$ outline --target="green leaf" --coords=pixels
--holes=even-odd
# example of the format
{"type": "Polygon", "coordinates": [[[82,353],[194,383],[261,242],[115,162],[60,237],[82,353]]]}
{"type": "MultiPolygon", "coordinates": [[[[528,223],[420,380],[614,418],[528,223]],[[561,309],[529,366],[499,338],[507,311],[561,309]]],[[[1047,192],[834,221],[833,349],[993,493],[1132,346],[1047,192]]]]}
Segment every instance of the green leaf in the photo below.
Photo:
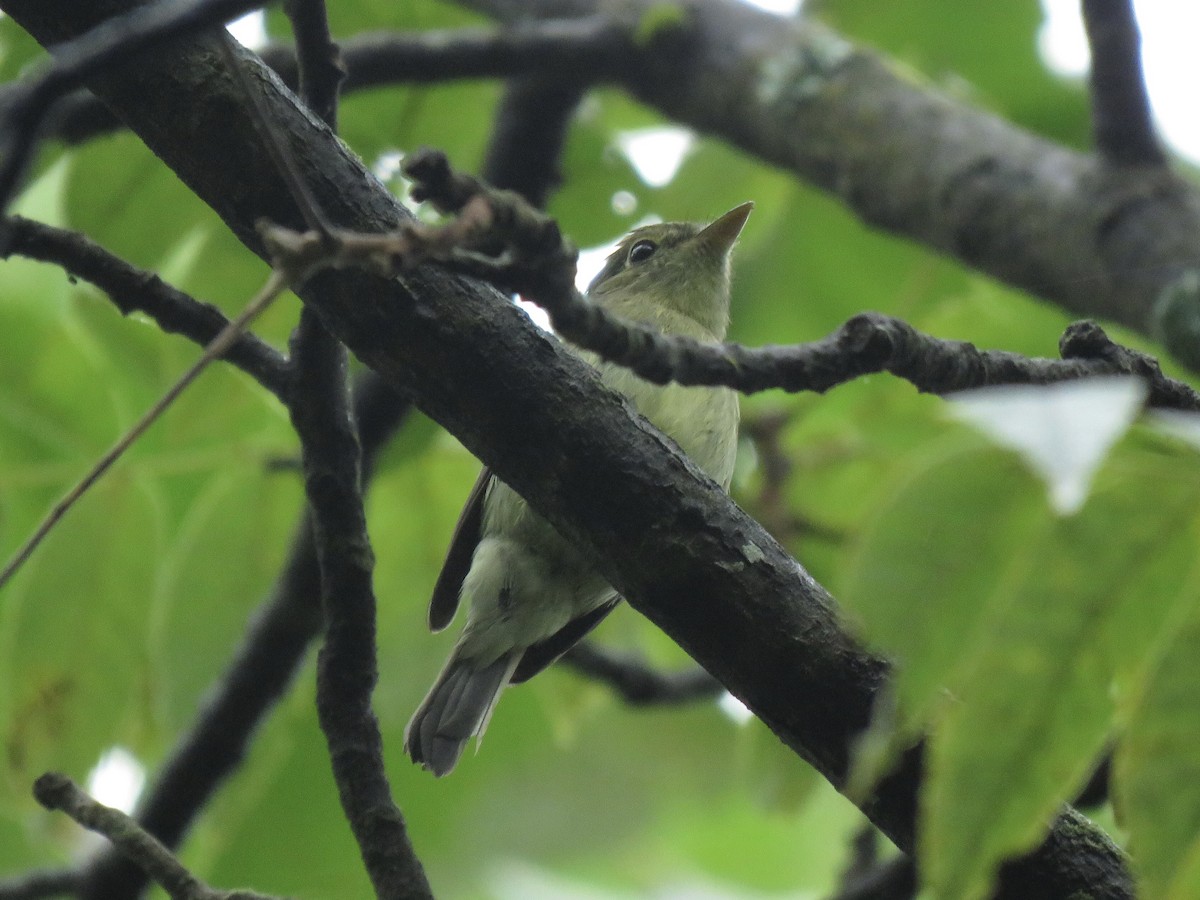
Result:
{"type": "Polygon", "coordinates": [[[0,17],[0,81],[8,82],[20,77],[28,77],[33,74],[33,62],[46,60],[46,52],[33,38],[9,16],[0,17]]]}
{"type": "Polygon", "coordinates": [[[930,742],[920,844],[923,876],[936,897],[967,898],[984,896],[999,862],[1036,844],[1059,807],[1083,784],[1107,740],[1112,726],[1114,678],[1131,678],[1178,616],[1179,604],[1187,599],[1186,577],[1196,542],[1196,515],[1200,486],[1191,460],[1146,452],[1135,445],[1123,448],[1124,461],[1114,464],[1081,514],[1053,521],[1033,548],[1022,580],[1008,585],[1009,602],[995,606],[987,622],[988,641],[951,686],[957,700],[949,705],[930,742]]]}
{"type": "MultiPolygon", "coordinates": [[[[1129,719],[1116,752],[1114,770],[1114,801],[1130,834],[1130,848],[1141,895],[1148,899],[1200,897],[1200,740],[1200,707],[1197,703],[1200,690],[1200,618],[1193,608],[1191,617],[1186,621],[1151,674],[1140,696],[1135,697],[1129,719]]],[[[1189,593],[1194,597],[1200,588],[1194,565],[1189,593]]],[[[1197,541],[1196,528],[1189,535],[1197,541]]]]}
{"type": "Polygon", "coordinates": [[[201,201],[132,134],[122,132],[95,139],[71,154],[65,193],[66,224],[91,236],[109,250],[136,265],[154,267],[196,226],[214,219],[216,215],[201,201]]]}
{"type": "Polygon", "coordinates": [[[855,39],[861,40],[918,69],[944,89],[967,95],[967,101],[992,107],[1019,124],[1078,147],[1088,146],[1089,136],[1086,100],[1082,85],[1053,77],[1037,55],[1037,35],[1044,16],[1038,0],[1011,0],[1005,3],[981,3],[948,7],[939,0],[915,0],[901,4],[882,4],[868,0],[815,0],[807,10],[855,39]]]}
{"type": "Polygon", "coordinates": [[[843,596],[847,607],[861,622],[867,637],[896,661],[895,690],[900,704],[902,731],[910,731],[924,721],[957,667],[989,636],[985,629],[989,608],[1007,601],[1014,581],[1024,577],[1048,526],[1046,509],[1035,481],[1011,454],[959,436],[938,453],[927,450],[863,534],[843,596]]]}

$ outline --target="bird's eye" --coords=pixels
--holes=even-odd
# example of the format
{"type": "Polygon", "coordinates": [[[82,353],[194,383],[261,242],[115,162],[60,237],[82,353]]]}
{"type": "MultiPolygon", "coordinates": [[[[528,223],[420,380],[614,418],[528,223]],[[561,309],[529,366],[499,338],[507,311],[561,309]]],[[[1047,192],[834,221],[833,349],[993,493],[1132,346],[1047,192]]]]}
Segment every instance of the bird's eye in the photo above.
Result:
{"type": "Polygon", "coordinates": [[[643,262],[651,257],[656,252],[658,248],[657,244],[649,240],[638,240],[630,249],[628,255],[628,261],[631,265],[643,262]]]}

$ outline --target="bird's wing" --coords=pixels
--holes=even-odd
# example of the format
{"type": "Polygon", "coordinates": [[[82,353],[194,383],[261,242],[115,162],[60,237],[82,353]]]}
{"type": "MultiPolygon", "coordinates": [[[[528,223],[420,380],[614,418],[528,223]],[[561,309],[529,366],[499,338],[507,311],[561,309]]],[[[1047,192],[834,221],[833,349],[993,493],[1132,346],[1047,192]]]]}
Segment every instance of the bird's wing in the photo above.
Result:
{"type": "Polygon", "coordinates": [[[430,629],[435,632],[441,631],[453,620],[459,604],[461,587],[470,568],[475,550],[481,538],[483,506],[484,500],[493,477],[486,465],[482,470],[468,497],[453,534],[442,569],[436,582],[430,602],[428,618],[430,629]]]}
{"type": "Polygon", "coordinates": [[[549,637],[530,646],[525,652],[510,678],[510,683],[516,684],[522,683],[545,669],[591,631],[606,616],[611,612],[620,601],[620,596],[615,595],[598,607],[570,621],[562,628],[549,637]]]}

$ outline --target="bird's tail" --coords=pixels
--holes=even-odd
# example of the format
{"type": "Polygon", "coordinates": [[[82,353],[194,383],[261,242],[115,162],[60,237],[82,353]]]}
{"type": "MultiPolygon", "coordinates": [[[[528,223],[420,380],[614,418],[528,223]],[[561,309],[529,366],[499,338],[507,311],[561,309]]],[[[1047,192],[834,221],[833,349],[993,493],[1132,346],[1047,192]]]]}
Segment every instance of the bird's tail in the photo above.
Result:
{"type": "Polygon", "coordinates": [[[483,735],[500,694],[508,683],[520,657],[519,653],[506,655],[489,664],[479,666],[473,660],[460,658],[456,652],[450,659],[410,721],[405,732],[405,748],[412,761],[442,777],[454,769],[469,739],[483,735]]]}

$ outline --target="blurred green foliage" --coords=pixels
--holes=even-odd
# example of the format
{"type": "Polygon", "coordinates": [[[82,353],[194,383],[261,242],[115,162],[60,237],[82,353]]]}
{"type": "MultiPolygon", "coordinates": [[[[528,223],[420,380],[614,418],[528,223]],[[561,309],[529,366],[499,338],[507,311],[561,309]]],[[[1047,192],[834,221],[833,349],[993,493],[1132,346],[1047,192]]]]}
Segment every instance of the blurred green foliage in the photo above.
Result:
{"type": "MultiPolygon", "coordinates": [[[[939,897],[981,897],[997,859],[1035,843],[1046,818],[1082,784],[1105,744],[1118,741],[1116,798],[1148,897],[1199,897],[1200,723],[1196,721],[1198,467],[1194,448],[1139,425],[1111,453],[1081,514],[1064,519],[1051,512],[1044,487],[1021,461],[945,417],[943,401],[878,375],[818,397],[765,394],[745,400],[746,418],[781,417],[773,446],[746,441],[734,492],[842,602],[864,637],[899,660],[895,715],[877,726],[889,741],[932,728],[921,867],[939,897]],[[768,484],[762,460],[771,451],[788,459],[788,477],[768,484]]],[[[368,499],[381,614],[379,711],[395,794],[437,891],[447,897],[819,896],[833,890],[862,817],[758,723],[742,724],[715,703],[655,712],[629,710],[602,688],[556,669],[504,697],[482,751],[441,782],[413,768],[400,752],[402,729],[454,638],[426,634],[424,606],[477,463],[434,424],[415,417],[386,454],[368,499]]],[[[0,599],[0,874],[66,861],[82,847],[78,831],[31,800],[30,781],[49,768],[83,779],[109,747],[124,746],[152,771],[196,712],[283,562],[303,498],[296,472],[274,464],[298,453],[284,410],[245,375],[213,368],[69,516],[0,599]]],[[[758,204],[739,249],[732,337],[754,345],[817,339],[860,310],[885,310],[935,334],[1038,355],[1054,355],[1063,314],[911,244],[867,230],[833,200],[715,141],[697,137],[669,184],[647,186],[621,148],[622,133],[669,124],[612,89],[587,97],[572,130],[551,211],[581,246],[601,245],[647,217],[704,219],[749,198],[758,204]]],[[[197,349],[136,317],[122,318],[101,294],[51,268],[12,258],[0,268],[0,548],[6,554],[27,536],[50,505],[195,358],[197,349]]],[[[367,898],[370,889],[340,813],[313,707],[311,666],[257,737],[249,759],[203,817],[182,855],[208,881],[309,898],[367,898]]],[[[266,270],[135,138],[118,134],[72,149],[47,146],[19,211],[73,228],[231,313],[255,291],[266,270]]],[[[1086,146],[1085,100],[1078,86],[1051,77],[1036,58],[1037,3],[813,1],[813,13],[971,101],[1071,145],[1086,146]]],[[[443,147],[460,166],[480,164],[500,85],[472,83],[373,90],[344,102],[342,135],[370,164],[425,144],[443,147]]],[[[452,27],[474,19],[447,4],[358,0],[330,5],[339,37],[382,28],[452,27]]],[[[624,608],[602,627],[597,638],[667,668],[688,663],[669,640],[624,608]]],[[[10,19],[0,19],[0,75],[10,78],[38,56],[10,19]]],[[[279,302],[256,330],[281,347],[297,316],[294,302],[279,302]]],[[[282,39],[288,30],[276,9],[267,29],[282,39]]]]}

